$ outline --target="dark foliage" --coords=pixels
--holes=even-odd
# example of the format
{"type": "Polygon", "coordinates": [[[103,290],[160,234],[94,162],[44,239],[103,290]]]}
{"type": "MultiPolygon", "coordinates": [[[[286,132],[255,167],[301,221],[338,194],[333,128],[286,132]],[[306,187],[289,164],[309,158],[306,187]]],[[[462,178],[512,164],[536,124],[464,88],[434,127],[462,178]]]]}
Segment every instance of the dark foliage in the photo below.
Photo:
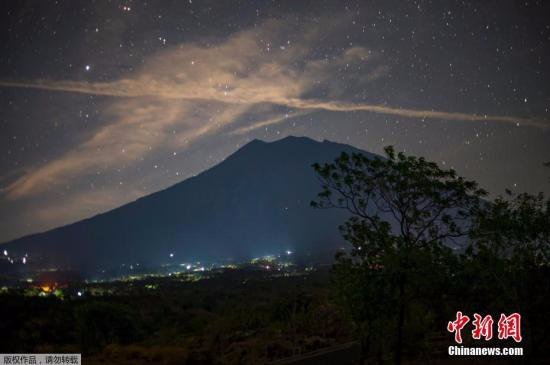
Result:
{"type": "Polygon", "coordinates": [[[548,275],[549,251],[549,202],[542,196],[521,195],[510,201],[500,198],[491,203],[481,200],[487,194],[473,181],[465,180],[453,171],[439,168],[436,163],[394,152],[393,147],[386,147],[386,159],[355,154],[342,153],[334,162],[313,166],[322,184],[319,200],[311,203],[313,207],[345,209],[353,215],[340,227],[344,238],[353,245],[349,254],[338,254],[333,269],[333,279],[340,301],[354,324],[362,345],[364,360],[401,363],[404,354],[410,358],[434,357],[441,346],[433,345],[444,335],[444,326],[457,310],[492,313],[499,311],[524,313],[529,334],[528,348],[530,356],[539,356],[541,347],[548,343],[548,330],[540,323],[548,323],[549,310],[545,306],[550,298],[548,281],[542,278],[548,275]],[[535,281],[533,287],[524,285],[535,281]]]}

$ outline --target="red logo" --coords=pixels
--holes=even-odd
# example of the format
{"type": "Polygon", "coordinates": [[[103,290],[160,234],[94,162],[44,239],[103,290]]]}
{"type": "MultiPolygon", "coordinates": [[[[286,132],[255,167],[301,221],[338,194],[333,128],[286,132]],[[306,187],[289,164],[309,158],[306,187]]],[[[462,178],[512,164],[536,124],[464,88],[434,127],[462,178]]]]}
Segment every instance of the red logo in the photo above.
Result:
{"type": "MultiPolygon", "coordinates": [[[[512,338],[517,342],[522,342],[521,329],[521,315],[518,313],[513,313],[508,316],[501,314],[498,323],[498,339],[505,339],[512,338]]],[[[472,331],[472,338],[476,340],[483,338],[487,341],[493,338],[493,327],[494,321],[491,315],[486,315],[483,317],[477,313],[473,314],[474,319],[471,324],[475,327],[472,331]]],[[[463,315],[461,311],[457,311],[455,321],[448,321],[447,329],[449,332],[454,333],[455,342],[460,344],[462,341],[461,331],[471,319],[467,315],[463,315]]]]}
{"type": "Polygon", "coordinates": [[[501,339],[513,338],[517,342],[522,342],[521,329],[521,315],[518,313],[514,313],[506,317],[506,315],[501,313],[500,319],[498,323],[498,338],[501,339]]]}
{"type": "Polygon", "coordinates": [[[460,343],[462,343],[461,331],[462,329],[469,321],[470,320],[468,316],[464,316],[463,317],[462,312],[458,311],[456,315],[456,320],[452,322],[449,322],[447,326],[447,330],[450,332],[454,332],[455,334],[455,342],[460,343]]]}

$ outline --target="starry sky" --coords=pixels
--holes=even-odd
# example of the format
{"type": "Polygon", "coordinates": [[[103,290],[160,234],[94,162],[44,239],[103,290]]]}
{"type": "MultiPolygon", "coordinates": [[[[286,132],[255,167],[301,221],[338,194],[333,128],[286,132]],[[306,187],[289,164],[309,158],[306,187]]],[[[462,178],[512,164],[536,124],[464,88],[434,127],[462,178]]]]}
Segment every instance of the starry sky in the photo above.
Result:
{"type": "Polygon", "coordinates": [[[507,188],[517,192],[550,192],[550,170],[542,165],[550,159],[550,3],[546,1],[280,1],[212,1],[202,0],[168,1],[3,1],[0,6],[0,242],[62,225],[102,212],[169,186],[213,166],[254,138],[270,141],[293,135],[343,142],[380,154],[386,144],[416,155],[422,155],[477,181],[495,197],[507,188]]]}

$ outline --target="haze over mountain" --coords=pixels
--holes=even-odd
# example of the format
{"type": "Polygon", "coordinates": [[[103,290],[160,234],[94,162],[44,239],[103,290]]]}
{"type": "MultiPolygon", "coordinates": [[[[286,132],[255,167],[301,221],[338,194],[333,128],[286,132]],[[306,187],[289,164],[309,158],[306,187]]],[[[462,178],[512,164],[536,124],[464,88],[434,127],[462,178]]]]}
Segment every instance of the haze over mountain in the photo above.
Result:
{"type": "Polygon", "coordinates": [[[20,256],[28,254],[30,264],[39,257],[44,265],[90,272],[129,263],[158,264],[169,260],[171,253],[178,262],[197,260],[243,259],[288,250],[300,252],[310,252],[335,249],[343,243],[337,228],[345,219],[345,212],[337,210],[318,210],[310,208],[310,202],[322,188],[311,166],[315,162],[331,161],[343,151],[359,151],[350,146],[326,141],[319,142],[303,137],[288,137],[271,143],[255,140],[247,144],[215,167],[170,187],[105,213],[60,228],[10,241],[0,247],[20,256]]]}

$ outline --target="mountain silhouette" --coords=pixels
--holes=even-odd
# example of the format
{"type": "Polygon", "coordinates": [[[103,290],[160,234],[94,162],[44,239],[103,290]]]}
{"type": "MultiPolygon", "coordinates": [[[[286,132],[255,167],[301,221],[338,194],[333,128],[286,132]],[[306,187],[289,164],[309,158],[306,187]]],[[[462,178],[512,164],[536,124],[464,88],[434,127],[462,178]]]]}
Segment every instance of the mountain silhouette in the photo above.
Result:
{"type": "Polygon", "coordinates": [[[218,164],[196,176],[112,210],[78,222],[42,233],[31,235],[8,242],[0,247],[21,256],[28,253],[29,263],[38,262],[43,266],[68,268],[85,272],[90,272],[119,265],[135,263],[156,264],[166,262],[170,255],[179,262],[202,260],[243,259],[289,250],[299,252],[333,251],[343,243],[337,227],[347,218],[343,210],[319,210],[310,208],[310,202],[322,188],[311,164],[331,161],[343,151],[360,151],[351,146],[327,141],[319,142],[303,137],[288,137],[274,142],[252,141],[218,164]]]}

